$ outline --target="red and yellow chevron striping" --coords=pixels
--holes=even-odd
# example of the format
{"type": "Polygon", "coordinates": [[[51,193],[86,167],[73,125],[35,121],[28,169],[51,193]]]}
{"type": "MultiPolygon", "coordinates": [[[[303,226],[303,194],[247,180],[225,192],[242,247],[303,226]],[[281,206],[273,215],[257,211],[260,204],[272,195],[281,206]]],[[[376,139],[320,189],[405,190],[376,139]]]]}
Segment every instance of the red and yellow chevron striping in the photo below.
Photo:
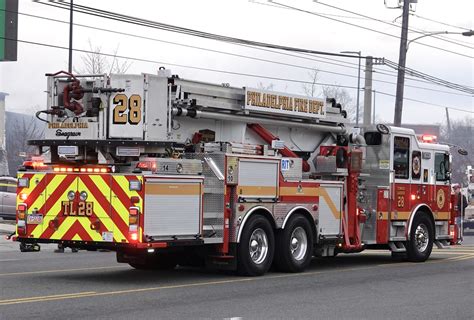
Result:
{"type": "MultiPolygon", "coordinates": [[[[131,190],[129,184],[131,180],[137,180],[143,182],[143,176],[120,174],[86,174],[76,173],[72,174],[60,173],[20,173],[17,178],[29,178],[29,187],[17,188],[17,204],[26,203],[28,210],[26,215],[42,215],[42,222],[38,224],[27,224],[26,235],[18,235],[22,237],[41,239],[98,242],[112,241],[120,243],[129,243],[129,207],[138,207],[141,214],[143,206],[143,190],[139,191],[131,190]],[[135,199],[133,204],[131,198],[135,199]]],[[[142,225],[140,225],[139,233],[141,242],[142,225]]]]}

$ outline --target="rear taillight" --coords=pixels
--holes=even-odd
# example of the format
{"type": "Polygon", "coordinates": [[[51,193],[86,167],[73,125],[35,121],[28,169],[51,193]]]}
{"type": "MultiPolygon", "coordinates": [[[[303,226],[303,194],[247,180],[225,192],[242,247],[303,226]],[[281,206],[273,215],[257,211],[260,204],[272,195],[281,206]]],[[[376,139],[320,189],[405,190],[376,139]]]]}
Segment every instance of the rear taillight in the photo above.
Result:
{"type": "Polygon", "coordinates": [[[139,237],[138,238],[139,225],[138,227],[139,221],[139,208],[137,207],[130,207],[129,210],[129,237],[131,241],[137,241],[139,237]]]}
{"type": "Polygon", "coordinates": [[[25,235],[26,233],[26,225],[27,209],[27,205],[23,203],[19,203],[17,207],[17,231],[19,235],[25,235]]]}

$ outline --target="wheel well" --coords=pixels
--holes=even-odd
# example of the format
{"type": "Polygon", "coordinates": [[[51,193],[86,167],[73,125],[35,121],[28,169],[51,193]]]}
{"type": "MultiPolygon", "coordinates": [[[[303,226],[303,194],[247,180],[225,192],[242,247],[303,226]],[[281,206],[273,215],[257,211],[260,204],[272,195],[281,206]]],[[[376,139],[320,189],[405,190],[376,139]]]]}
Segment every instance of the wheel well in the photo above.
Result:
{"type": "Polygon", "coordinates": [[[410,216],[409,227],[407,231],[407,235],[409,235],[411,231],[412,224],[415,216],[419,214],[423,214],[427,215],[432,225],[432,230],[434,234],[436,233],[435,222],[432,211],[431,210],[427,205],[421,205],[415,209],[411,217],[410,216]]]}
{"type": "Polygon", "coordinates": [[[317,232],[316,227],[316,225],[312,216],[308,211],[302,208],[301,208],[289,213],[290,217],[289,216],[286,220],[285,218],[285,223],[283,224],[282,229],[284,229],[284,227],[287,221],[288,221],[294,216],[299,214],[306,218],[310,224],[313,232],[314,240],[316,237],[317,232]]]}
{"type": "Polygon", "coordinates": [[[237,244],[238,242],[239,244],[242,231],[248,219],[252,216],[259,215],[264,217],[269,221],[271,225],[274,230],[276,229],[276,224],[272,215],[269,210],[263,207],[258,207],[260,208],[254,208],[250,210],[249,211],[244,218],[241,225],[240,225],[237,237],[237,244]]]}

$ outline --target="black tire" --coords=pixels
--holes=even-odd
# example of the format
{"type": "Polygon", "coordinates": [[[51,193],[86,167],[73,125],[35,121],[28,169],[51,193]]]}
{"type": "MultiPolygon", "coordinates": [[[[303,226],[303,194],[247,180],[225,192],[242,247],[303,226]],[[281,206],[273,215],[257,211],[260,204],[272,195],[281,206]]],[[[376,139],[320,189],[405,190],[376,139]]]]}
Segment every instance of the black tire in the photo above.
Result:
{"type": "Polygon", "coordinates": [[[286,272],[300,272],[305,270],[308,266],[310,264],[313,253],[313,234],[311,226],[308,220],[303,215],[296,215],[289,220],[285,228],[279,231],[276,237],[275,264],[278,270],[286,272]]]}
{"type": "Polygon", "coordinates": [[[272,226],[268,220],[264,217],[259,215],[255,215],[250,217],[245,225],[241,235],[240,242],[237,249],[237,270],[238,274],[248,276],[258,276],[262,275],[268,271],[272,264],[274,253],[274,234],[272,226]]]}
{"type": "Polygon", "coordinates": [[[434,237],[434,228],[431,221],[426,213],[418,212],[414,218],[410,232],[409,239],[406,247],[407,251],[407,255],[408,261],[417,262],[422,262],[426,261],[429,257],[431,253],[433,247],[434,237]]]}

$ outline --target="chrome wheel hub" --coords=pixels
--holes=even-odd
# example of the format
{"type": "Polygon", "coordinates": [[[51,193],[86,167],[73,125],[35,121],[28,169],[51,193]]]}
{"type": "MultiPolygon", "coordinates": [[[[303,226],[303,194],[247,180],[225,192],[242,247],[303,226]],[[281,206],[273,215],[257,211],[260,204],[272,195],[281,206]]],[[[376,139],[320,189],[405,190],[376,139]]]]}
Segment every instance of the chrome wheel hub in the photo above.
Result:
{"type": "Polygon", "coordinates": [[[298,227],[293,230],[293,231],[290,238],[290,251],[294,259],[298,261],[302,260],[305,256],[308,248],[308,240],[307,235],[305,231],[302,227],[298,227]]]}
{"type": "Polygon", "coordinates": [[[419,252],[423,252],[427,249],[429,240],[429,234],[427,226],[424,224],[419,224],[416,229],[415,232],[415,243],[417,248],[419,252]]]}
{"type": "Polygon", "coordinates": [[[268,242],[268,238],[264,230],[260,228],[256,228],[252,233],[250,237],[249,244],[249,250],[250,256],[252,260],[255,264],[260,264],[264,262],[267,256],[269,248],[268,242]]]}

